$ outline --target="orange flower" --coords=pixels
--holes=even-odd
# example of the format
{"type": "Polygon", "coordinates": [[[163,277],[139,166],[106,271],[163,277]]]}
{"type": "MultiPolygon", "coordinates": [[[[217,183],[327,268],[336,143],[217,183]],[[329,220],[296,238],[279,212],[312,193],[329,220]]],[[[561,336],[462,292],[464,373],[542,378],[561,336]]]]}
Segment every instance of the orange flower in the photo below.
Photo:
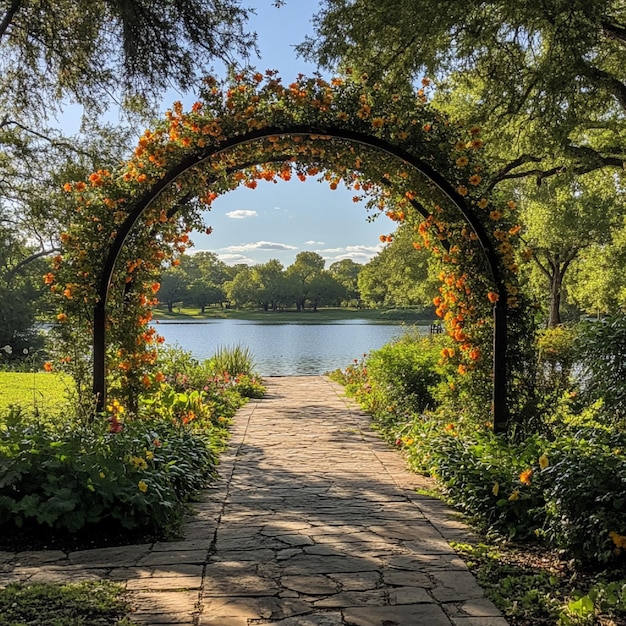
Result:
{"type": "Polygon", "coordinates": [[[489,293],[488,291],[487,298],[488,298],[490,302],[494,303],[498,302],[499,298],[500,298],[498,294],[492,291],[490,291],[489,293]]]}
{"type": "Polygon", "coordinates": [[[457,188],[457,192],[462,196],[466,196],[468,193],[468,188],[462,185],[458,187],[457,188]]]}
{"type": "Polygon", "coordinates": [[[63,190],[66,192],[71,192],[73,188],[71,183],[68,182],[63,185],[63,190]]]}
{"type": "Polygon", "coordinates": [[[502,213],[498,210],[494,210],[490,212],[489,216],[492,221],[497,221],[501,219],[502,217],[502,213]]]}
{"type": "Polygon", "coordinates": [[[150,289],[151,287],[152,292],[156,294],[159,290],[160,288],[160,284],[159,282],[155,282],[151,285],[150,289]]]}
{"type": "Polygon", "coordinates": [[[86,189],[86,185],[84,182],[80,181],[76,183],[75,187],[76,191],[81,192],[82,192],[86,189]]]}
{"type": "Polygon", "coordinates": [[[470,184],[476,186],[480,183],[482,179],[480,175],[476,174],[473,174],[469,179],[470,184]]]}
{"type": "Polygon", "coordinates": [[[465,156],[461,156],[463,157],[459,157],[456,161],[456,165],[459,167],[464,167],[468,165],[469,161],[467,157],[465,156]]]}
{"type": "Polygon", "coordinates": [[[47,372],[52,372],[54,368],[52,363],[50,362],[45,362],[43,366],[43,369],[47,372]]]}
{"type": "Polygon", "coordinates": [[[67,315],[64,313],[62,312],[57,315],[57,320],[62,323],[66,321],[67,321],[67,315]]]}
{"type": "Polygon", "coordinates": [[[531,484],[531,478],[533,474],[533,470],[530,468],[521,472],[519,479],[522,484],[529,485],[531,484]]]}
{"type": "Polygon", "coordinates": [[[378,117],[372,119],[372,127],[376,129],[382,128],[385,122],[386,121],[382,118],[378,117]]]}
{"type": "Polygon", "coordinates": [[[53,274],[52,273],[48,273],[44,275],[44,282],[45,284],[49,284],[53,283],[55,278],[53,274]]]}
{"type": "Polygon", "coordinates": [[[365,104],[361,107],[357,113],[357,116],[362,119],[365,119],[369,116],[371,112],[371,108],[369,105],[365,104]]]}

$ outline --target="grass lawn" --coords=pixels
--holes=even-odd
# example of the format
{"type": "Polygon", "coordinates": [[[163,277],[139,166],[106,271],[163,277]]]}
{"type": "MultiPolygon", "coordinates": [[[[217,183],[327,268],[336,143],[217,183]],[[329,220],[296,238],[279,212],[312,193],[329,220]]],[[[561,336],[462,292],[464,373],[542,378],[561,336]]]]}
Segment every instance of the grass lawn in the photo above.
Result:
{"type": "Polygon", "coordinates": [[[34,626],[131,626],[136,623],[125,617],[130,608],[126,602],[122,585],[104,581],[70,584],[54,584],[12,585],[0,590],[0,626],[20,626],[28,624],[34,626]]]}
{"type": "Polygon", "coordinates": [[[34,411],[34,409],[48,413],[54,413],[62,408],[66,401],[67,391],[72,388],[72,382],[70,377],[59,374],[44,372],[31,373],[13,372],[0,372],[0,414],[4,412],[12,405],[18,405],[27,411],[34,411]]]}
{"type": "Polygon", "coordinates": [[[357,319],[366,319],[373,322],[389,323],[414,322],[431,323],[434,319],[434,313],[432,316],[420,309],[368,309],[338,308],[321,308],[317,311],[307,310],[300,312],[295,310],[279,311],[265,311],[258,309],[235,309],[207,308],[205,313],[201,314],[198,308],[175,307],[173,313],[168,313],[166,309],[160,307],[154,310],[154,318],[160,320],[180,320],[227,319],[240,319],[254,321],[314,322],[318,323],[357,319]]]}

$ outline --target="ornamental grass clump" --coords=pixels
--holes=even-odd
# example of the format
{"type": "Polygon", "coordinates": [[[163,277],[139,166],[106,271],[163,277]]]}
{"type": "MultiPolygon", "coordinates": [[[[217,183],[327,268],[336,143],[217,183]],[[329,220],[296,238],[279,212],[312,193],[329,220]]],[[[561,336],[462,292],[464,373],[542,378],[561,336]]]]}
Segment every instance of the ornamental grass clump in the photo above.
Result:
{"type": "Polygon", "coordinates": [[[248,348],[240,345],[233,346],[220,346],[209,360],[207,364],[207,369],[215,375],[222,375],[227,374],[231,377],[235,377],[241,375],[253,375],[256,367],[252,353],[248,348]]]}

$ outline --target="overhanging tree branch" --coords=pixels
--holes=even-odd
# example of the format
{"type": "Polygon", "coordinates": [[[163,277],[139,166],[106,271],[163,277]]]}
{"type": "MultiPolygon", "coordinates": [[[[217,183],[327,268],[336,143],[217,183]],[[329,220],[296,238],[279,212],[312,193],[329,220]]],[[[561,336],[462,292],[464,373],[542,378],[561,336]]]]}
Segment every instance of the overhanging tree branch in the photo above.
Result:
{"type": "Polygon", "coordinates": [[[22,268],[38,259],[51,254],[62,251],[59,247],[54,247],[48,250],[43,250],[37,253],[35,253],[24,259],[17,264],[10,270],[8,272],[5,277],[6,284],[9,286],[15,276],[22,268]]]}
{"type": "Polygon", "coordinates": [[[623,45],[626,45],[626,27],[618,24],[602,21],[602,28],[606,36],[612,39],[617,41],[623,45]]]}
{"type": "Polygon", "coordinates": [[[0,24],[0,40],[4,36],[14,17],[17,12],[20,8],[23,0],[13,0],[0,24]]]}

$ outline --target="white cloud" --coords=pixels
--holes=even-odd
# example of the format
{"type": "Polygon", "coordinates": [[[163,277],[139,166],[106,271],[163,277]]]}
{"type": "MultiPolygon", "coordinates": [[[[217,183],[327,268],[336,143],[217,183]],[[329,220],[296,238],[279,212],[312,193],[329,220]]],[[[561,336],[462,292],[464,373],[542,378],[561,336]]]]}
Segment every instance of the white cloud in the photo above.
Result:
{"type": "Polygon", "coordinates": [[[281,243],[262,241],[259,242],[230,246],[221,249],[227,253],[240,252],[245,252],[255,250],[265,250],[269,251],[278,250],[297,250],[296,246],[281,243]]]}
{"type": "Polygon", "coordinates": [[[339,261],[346,259],[350,259],[356,263],[365,264],[371,260],[374,255],[362,253],[353,252],[351,253],[347,253],[335,256],[332,260],[332,262],[339,261]]]}
{"type": "Polygon", "coordinates": [[[383,249],[382,243],[376,246],[354,245],[348,246],[341,248],[329,248],[316,251],[321,254],[325,259],[329,263],[346,259],[350,259],[357,263],[366,264],[383,249]]]}
{"type": "Polygon", "coordinates": [[[228,265],[234,265],[241,264],[254,265],[258,262],[255,260],[240,254],[218,254],[218,258],[222,261],[228,265]]]}
{"type": "Polygon", "coordinates": [[[305,242],[306,245],[324,245],[324,242],[314,241],[310,240],[305,242]]]}
{"type": "Polygon", "coordinates": [[[245,210],[239,209],[241,210],[236,210],[228,212],[225,215],[230,218],[235,219],[243,219],[251,217],[257,217],[257,211],[251,210],[245,210]]]}

